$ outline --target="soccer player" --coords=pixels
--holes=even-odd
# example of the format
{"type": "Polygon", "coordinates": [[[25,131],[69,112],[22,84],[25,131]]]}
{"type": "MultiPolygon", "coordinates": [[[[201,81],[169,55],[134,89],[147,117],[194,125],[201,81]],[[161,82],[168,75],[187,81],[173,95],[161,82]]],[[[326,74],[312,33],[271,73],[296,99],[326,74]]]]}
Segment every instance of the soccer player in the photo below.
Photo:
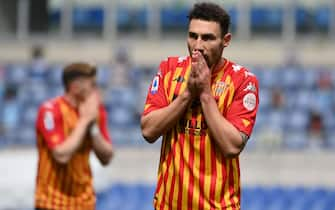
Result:
{"type": "Polygon", "coordinates": [[[141,121],[142,134],[147,141],[152,143],[163,135],[158,173],[158,179],[154,199],[154,207],[158,210],[174,210],[185,209],[189,210],[218,209],[240,210],[240,179],[239,156],[250,136],[255,122],[258,105],[258,82],[255,76],[245,68],[227,59],[222,57],[224,48],[228,46],[232,35],[228,32],[230,17],[222,7],[213,3],[196,3],[188,15],[189,21],[187,44],[190,56],[184,57],[170,57],[160,63],[159,70],[150,87],[141,121]]]}
{"type": "Polygon", "coordinates": [[[92,179],[92,174],[89,163],[89,156],[92,149],[102,165],[107,165],[110,161],[113,155],[112,144],[107,125],[107,115],[96,86],[96,68],[86,63],[73,63],[64,68],[62,77],[65,90],[65,95],[51,99],[43,103],[39,109],[36,124],[37,143],[38,153],[38,167],[36,180],[35,203],[35,208],[41,210],[73,210],[78,209],[93,210],[95,207],[96,199],[92,179]]]}

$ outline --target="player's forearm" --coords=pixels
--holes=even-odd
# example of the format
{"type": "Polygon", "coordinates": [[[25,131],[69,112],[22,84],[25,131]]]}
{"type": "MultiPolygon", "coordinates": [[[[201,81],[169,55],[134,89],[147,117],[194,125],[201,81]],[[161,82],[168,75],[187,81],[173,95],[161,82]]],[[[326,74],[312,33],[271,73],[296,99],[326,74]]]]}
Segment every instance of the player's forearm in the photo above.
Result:
{"type": "Polygon", "coordinates": [[[234,157],[238,155],[242,151],[244,144],[241,136],[239,131],[227,120],[223,117],[218,108],[214,98],[210,94],[204,95],[200,97],[202,108],[208,128],[209,128],[211,137],[219,147],[221,152],[227,157],[234,157]]]}
{"type": "Polygon", "coordinates": [[[56,160],[57,161],[64,164],[68,162],[71,158],[73,154],[80,146],[81,145],[87,130],[87,127],[90,122],[86,119],[79,119],[79,120],[76,126],[70,135],[65,139],[63,143],[55,147],[53,151],[53,155],[56,160]]]}
{"type": "Polygon", "coordinates": [[[97,157],[100,161],[103,166],[108,165],[113,156],[113,152],[112,145],[105,140],[101,133],[99,133],[93,136],[93,149],[97,157]]]}
{"type": "Polygon", "coordinates": [[[141,124],[142,134],[145,139],[150,143],[154,142],[162,135],[174,126],[175,124],[184,113],[191,100],[191,96],[188,92],[184,92],[179,96],[170,104],[166,107],[153,111],[146,115],[141,118],[141,124]]]}

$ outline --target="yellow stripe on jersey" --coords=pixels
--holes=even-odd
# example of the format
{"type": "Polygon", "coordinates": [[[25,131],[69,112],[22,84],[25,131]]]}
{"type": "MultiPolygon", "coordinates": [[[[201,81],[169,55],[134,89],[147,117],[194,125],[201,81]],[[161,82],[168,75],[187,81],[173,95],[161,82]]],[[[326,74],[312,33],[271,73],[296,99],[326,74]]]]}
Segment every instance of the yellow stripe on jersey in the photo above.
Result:
{"type": "MultiPolygon", "coordinates": [[[[184,168],[183,177],[181,177],[183,180],[182,196],[182,200],[181,203],[183,204],[187,204],[188,202],[188,198],[189,180],[190,176],[189,163],[190,149],[192,145],[189,144],[191,143],[187,140],[185,140],[190,138],[189,133],[185,133],[184,147],[183,148],[184,168]]],[[[187,205],[183,205],[183,208],[181,208],[187,210],[187,205]]]]}
{"type": "Polygon", "coordinates": [[[230,195],[231,197],[229,189],[229,182],[231,166],[231,162],[228,158],[226,161],[226,174],[227,174],[225,182],[224,193],[224,200],[227,207],[230,207],[228,208],[227,209],[227,210],[231,210],[232,209],[231,206],[230,195]]]}
{"type": "Polygon", "coordinates": [[[211,176],[215,174],[211,174],[212,172],[212,163],[211,158],[212,160],[211,153],[211,142],[207,135],[205,139],[204,140],[205,142],[204,147],[205,158],[204,156],[205,171],[203,172],[205,176],[204,179],[204,209],[210,209],[210,205],[208,201],[209,201],[210,195],[211,180],[211,176]]]}
{"type": "Polygon", "coordinates": [[[237,195],[239,188],[239,176],[238,165],[237,160],[238,162],[238,157],[233,159],[232,160],[232,167],[233,171],[234,187],[234,193],[235,193],[233,197],[234,202],[235,204],[239,203],[239,201],[237,195]]]}
{"type": "Polygon", "coordinates": [[[187,86],[187,82],[190,75],[191,67],[191,65],[188,65],[186,68],[185,75],[184,73],[185,82],[182,83],[179,93],[181,93],[179,94],[183,93],[187,86]]]}
{"type": "Polygon", "coordinates": [[[248,127],[249,126],[251,122],[249,120],[243,119],[242,118],[242,122],[245,127],[248,127]]]}
{"type": "Polygon", "coordinates": [[[215,190],[215,206],[219,208],[221,208],[221,201],[222,197],[221,196],[223,192],[222,192],[225,186],[224,185],[224,181],[225,181],[227,176],[225,171],[224,166],[222,163],[225,161],[221,152],[217,150],[216,151],[216,158],[217,156],[216,162],[217,176],[215,190]],[[223,169],[225,173],[223,175],[223,169]]]}
{"type": "MultiPolygon", "coordinates": [[[[180,174],[181,167],[180,169],[180,163],[181,153],[180,142],[176,140],[175,147],[175,156],[174,160],[175,166],[174,164],[175,173],[174,182],[175,180],[174,188],[173,197],[172,199],[174,204],[178,203],[177,202],[179,191],[179,179],[178,175],[180,174]]],[[[176,206],[173,206],[173,209],[176,209],[176,206]]]]}
{"type": "Polygon", "coordinates": [[[152,104],[145,104],[144,108],[144,112],[145,111],[152,106],[150,105],[152,104]]]}
{"type": "Polygon", "coordinates": [[[199,181],[200,173],[199,175],[200,161],[200,157],[199,153],[200,149],[200,137],[199,135],[195,135],[194,138],[194,147],[193,145],[194,151],[194,168],[193,172],[194,178],[193,190],[192,209],[199,209],[199,205],[198,207],[199,201],[199,181]]]}
{"type": "Polygon", "coordinates": [[[235,86],[233,82],[232,81],[230,86],[229,84],[229,93],[230,93],[228,101],[226,107],[229,107],[231,104],[233,100],[235,90],[235,86]]]}
{"type": "Polygon", "coordinates": [[[167,88],[169,85],[170,79],[172,75],[171,76],[171,71],[167,72],[164,78],[164,82],[165,96],[168,100],[169,98],[169,93],[166,91],[168,91],[167,88]]]}
{"type": "Polygon", "coordinates": [[[175,90],[177,86],[178,82],[179,81],[175,80],[179,75],[180,77],[181,72],[183,68],[181,67],[177,67],[172,76],[172,81],[170,85],[170,90],[168,94],[169,96],[169,101],[172,101],[173,99],[173,95],[174,97],[175,90]]]}

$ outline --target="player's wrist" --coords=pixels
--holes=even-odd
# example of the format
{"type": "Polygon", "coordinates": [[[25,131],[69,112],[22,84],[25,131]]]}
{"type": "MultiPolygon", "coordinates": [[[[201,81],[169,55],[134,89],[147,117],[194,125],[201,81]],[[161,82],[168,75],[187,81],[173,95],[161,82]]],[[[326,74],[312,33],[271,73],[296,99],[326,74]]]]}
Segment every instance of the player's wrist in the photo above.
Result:
{"type": "Polygon", "coordinates": [[[92,137],[96,137],[101,135],[99,127],[97,123],[95,122],[90,126],[89,131],[89,132],[92,137]]]}
{"type": "Polygon", "coordinates": [[[81,124],[85,127],[88,127],[92,122],[93,121],[89,118],[85,117],[80,117],[79,120],[79,124],[81,124]]]}
{"type": "Polygon", "coordinates": [[[183,101],[191,101],[192,97],[192,94],[187,88],[181,95],[183,101]]]}
{"type": "Polygon", "coordinates": [[[214,98],[213,97],[211,93],[209,92],[204,92],[200,94],[200,100],[202,103],[206,103],[210,100],[214,98]]]}

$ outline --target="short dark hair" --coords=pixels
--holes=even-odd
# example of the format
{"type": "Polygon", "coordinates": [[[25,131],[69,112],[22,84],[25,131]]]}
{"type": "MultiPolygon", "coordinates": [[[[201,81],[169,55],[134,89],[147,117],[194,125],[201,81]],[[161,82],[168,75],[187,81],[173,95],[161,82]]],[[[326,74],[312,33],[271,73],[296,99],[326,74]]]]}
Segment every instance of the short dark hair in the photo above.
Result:
{"type": "Polygon", "coordinates": [[[189,22],[193,19],[196,19],[208,21],[212,21],[216,22],[220,24],[222,36],[223,36],[228,32],[230,25],[230,17],[228,13],[220,6],[218,4],[207,2],[204,2],[200,3],[196,3],[190,11],[188,16],[189,22]]]}
{"type": "Polygon", "coordinates": [[[69,84],[76,79],[80,78],[81,77],[92,77],[96,76],[96,67],[87,63],[79,62],[78,63],[74,63],[70,64],[64,68],[62,75],[62,81],[64,86],[66,90],[68,90],[69,84]]]}

